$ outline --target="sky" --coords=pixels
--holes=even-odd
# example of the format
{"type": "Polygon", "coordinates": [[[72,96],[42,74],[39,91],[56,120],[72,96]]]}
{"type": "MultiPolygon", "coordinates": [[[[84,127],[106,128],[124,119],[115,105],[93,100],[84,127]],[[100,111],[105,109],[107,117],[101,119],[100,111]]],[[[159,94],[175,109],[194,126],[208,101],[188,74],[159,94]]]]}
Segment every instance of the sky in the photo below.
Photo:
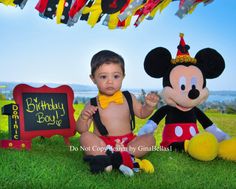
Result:
{"type": "Polygon", "coordinates": [[[94,85],[89,77],[90,73],[90,62],[92,55],[99,51],[106,49],[114,51],[121,55],[125,61],[126,75],[123,84],[123,88],[152,89],[162,89],[162,79],[158,79],[152,78],[145,73],[143,66],[144,59],[148,52],[154,48],[162,46],[169,50],[174,58],[176,55],[180,32],[184,33],[185,42],[190,46],[189,54],[193,57],[200,50],[207,47],[216,49],[225,59],[226,67],[222,75],[215,79],[207,80],[207,87],[211,90],[236,90],[236,85],[234,80],[236,73],[236,64],[235,60],[236,46],[236,15],[235,10],[236,4],[236,0],[229,0],[225,1],[217,0],[206,6],[199,4],[193,13],[184,17],[183,19],[178,18],[175,14],[178,8],[178,1],[173,2],[160,13],[157,13],[153,20],[145,20],[136,28],[131,24],[127,29],[123,30],[120,29],[110,30],[98,22],[93,29],[84,21],[80,21],[71,27],[62,24],[58,25],[55,20],[44,19],[39,16],[35,6],[38,0],[29,0],[23,9],[7,6],[0,4],[0,82],[3,81],[25,83],[30,82],[47,83],[94,85]]]}

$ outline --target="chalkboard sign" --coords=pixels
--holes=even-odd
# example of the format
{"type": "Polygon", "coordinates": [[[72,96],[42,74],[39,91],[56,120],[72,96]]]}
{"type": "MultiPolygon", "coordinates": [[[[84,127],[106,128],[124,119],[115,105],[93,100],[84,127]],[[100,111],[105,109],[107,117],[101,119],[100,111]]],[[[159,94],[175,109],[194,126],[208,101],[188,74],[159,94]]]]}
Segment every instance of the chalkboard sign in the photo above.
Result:
{"type": "Polygon", "coordinates": [[[51,88],[45,85],[39,88],[35,88],[24,84],[20,84],[15,87],[13,93],[14,99],[19,106],[20,124],[20,131],[21,139],[26,140],[30,140],[35,137],[39,136],[50,137],[54,135],[60,135],[64,136],[67,141],[69,137],[75,135],[75,125],[73,104],[74,96],[73,90],[69,86],[65,85],[60,86],[56,88],[51,88]]]}
{"type": "Polygon", "coordinates": [[[24,119],[25,131],[45,130],[62,129],[69,128],[69,126],[67,96],[66,94],[59,93],[55,94],[51,93],[46,94],[24,93],[22,95],[23,103],[24,119]]]}

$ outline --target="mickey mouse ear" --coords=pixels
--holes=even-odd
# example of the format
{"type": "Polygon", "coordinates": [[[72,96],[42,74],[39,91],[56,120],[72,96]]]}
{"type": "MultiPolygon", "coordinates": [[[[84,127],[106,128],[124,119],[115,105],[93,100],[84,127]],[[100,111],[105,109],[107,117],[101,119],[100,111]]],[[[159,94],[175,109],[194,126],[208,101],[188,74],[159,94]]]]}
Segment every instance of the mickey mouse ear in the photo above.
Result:
{"type": "Polygon", "coordinates": [[[144,62],[144,68],[147,74],[152,77],[156,78],[160,78],[164,76],[164,74],[168,71],[170,66],[171,66],[171,55],[169,51],[165,48],[161,47],[159,47],[150,51],[146,56],[144,62]]]}
{"type": "Polygon", "coordinates": [[[195,57],[197,60],[197,66],[201,69],[204,74],[205,77],[209,79],[212,79],[218,77],[222,73],[225,68],[225,63],[224,59],[219,52],[211,48],[207,48],[200,50],[195,56],[195,57]]]}
{"type": "Polygon", "coordinates": [[[103,14],[104,13],[109,14],[113,14],[121,10],[123,7],[127,2],[127,0],[102,0],[101,5],[103,14]]]}

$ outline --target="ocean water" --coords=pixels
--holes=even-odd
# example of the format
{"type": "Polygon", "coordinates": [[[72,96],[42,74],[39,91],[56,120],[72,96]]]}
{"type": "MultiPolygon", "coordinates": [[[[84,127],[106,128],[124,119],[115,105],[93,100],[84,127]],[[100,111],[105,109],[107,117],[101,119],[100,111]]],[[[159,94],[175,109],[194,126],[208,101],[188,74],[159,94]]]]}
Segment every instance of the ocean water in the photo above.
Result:
{"type": "MultiPolygon", "coordinates": [[[[236,100],[236,95],[234,94],[230,94],[232,93],[227,94],[227,91],[224,95],[224,93],[220,94],[209,94],[208,99],[207,98],[206,102],[215,102],[213,101],[219,102],[223,102],[236,100]]],[[[96,96],[98,92],[96,91],[82,91],[78,92],[75,92],[75,97],[84,97],[91,98],[96,96]]],[[[136,91],[131,91],[137,98],[141,93],[142,92],[136,91]]]]}
{"type": "Polygon", "coordinates": [[[216,95],[212,94],[211,96],[210,94],[207,100],[207,102],[214,102],[215,101],[220,102],[231,101],[236,100],[236,96],[234,95],[216,95]]]}

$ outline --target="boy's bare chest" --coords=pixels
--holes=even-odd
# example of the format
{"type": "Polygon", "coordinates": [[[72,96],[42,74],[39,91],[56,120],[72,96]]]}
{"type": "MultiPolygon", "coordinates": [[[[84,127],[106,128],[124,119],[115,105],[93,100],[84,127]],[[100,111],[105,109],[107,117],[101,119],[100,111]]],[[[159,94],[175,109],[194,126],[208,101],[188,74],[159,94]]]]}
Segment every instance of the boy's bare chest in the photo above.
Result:
{"type": "Polygon", "coordinates": [[[130,113],[129,108],[127,103],[126,102],[120,105],[120,104],[111,103],[106,109],[99,109],[99,112],[102,120],[107,121],[113,121],[117,120],[122,121],[122,119],[126,119],[130,117],[130,113]]]}
{"type": "Polygon", "coordinates": [[[113,103],[112,103],[105,109],[103,109],[99,108],[99,112],[102,123],[104,124],[110,136],[118,136],[126,134],[131,132],[130,121],[130,113],[128,105],[126,101],[124,101],[126,102],[120,105],[113,103]]]}

